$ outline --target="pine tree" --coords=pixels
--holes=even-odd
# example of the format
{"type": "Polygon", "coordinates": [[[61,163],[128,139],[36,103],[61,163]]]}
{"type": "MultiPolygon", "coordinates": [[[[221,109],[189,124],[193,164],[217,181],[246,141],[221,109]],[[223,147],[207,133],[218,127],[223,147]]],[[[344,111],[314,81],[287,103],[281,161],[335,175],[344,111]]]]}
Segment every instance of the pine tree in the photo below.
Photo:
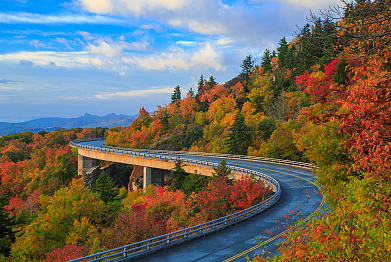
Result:
{"type": "Polygon", "coordinates": [[[200,91],[201,93],[203,88],[204,88],[205,82],[203,76],[204,75],[201,75],[199,80],[198,82],[197,91],[197,95],[200,95],[200,91]]]}
{"type": "Polygon", "coordinates": [[[14,216],[10,216],[9,212],[4,209],[4,207],[7,203],[7,200],[5,196],[1,196],[0,199],[0,254],[2,254],[6,256],[9,256],[10,252],[10,247],[13,242],[15,242],[15,233],[12,228],[16,224],[14,218],[14,216]]]}
{"type": "Polygon", "coordinates": [[[218,84],[215,80],[216,79],[212,76],[211,75],[207,82],[208,88],[210,89],[214,87],[214,86],[218,84]]]}
{"type": "Polygon", "coordinates": [[[299,75],[301,74],[313,64],[313,59],[310,54],[311,45],[312,45],[310,25],[307,23],[303,28],[298,36],[299,51],[297,53],[297,61],[299,61],[299,63],[297,63],[297,74],[299,75]]]}
{"type": "Polygon", "coordinates": [[[279,46],[277,49],[278,53],[277,58],[278,56],[278,63],[280,68],[285,67],[286,63],[286,55],[287,57],[289,47],[287,42],[285,36],[279,41],[279,46]]]}
{"type": "Polygon", "coordinates": [[[175,88],[173,93],[171,97],[171,104],[175,103],[181,99],[181,94],[180,87],[178,84],[175,88]]]}
{"type": "Polygon", "coordinates": [[[251,55],[248,55],[243,61],[241,65],[242,70],[240,73],[240,75],[244,78],[243,83],[244,88],[246,93],[249,91],[248,88],[248,83],[252,69],[254,65],[255,61],[253,60],[251,55]]]}
{"type": "Polygon", "coordinates": [[[170,115],[168,113],[166,108],[164,108],[161,110],[160,117],[160,123],[162,127],[162,134],[167,134],[169,130],[170,125],[169,124],[170,115]]]}
{"type": "Polygon", "coordinates": [[[270,50],[268,49],[266,49],[263,54],[262,59],[261,66],[263,67],[265,71],[271,72],[271,59],[272,59],[270,50]]]}
{"type": "Polygon", "coordinates": [[[199,174],[196,172],[187,176],[182,185],[182,190],[186,195],[187,196],[191,195],[194,191],[196,193],[205,188],[209,181],[210,177],[199,174]]]}
{"type": "Polygon", "coordinates": [[[192,88],[190,88],[188,92],[188,96],[189,95],[192,97],[194,97],[194,92],[192,88]]]}
{"type": "Polygon", "coordinates": [[[103,172],[99,178],[97,180],[94,189],[93,187],[93,191],[98,193],[99,194],[101,199],[106,203],[115,200],[119,193],[119,189],[116,187],[114,182],[112,178],[104,172],[103,172]]]}
{"type": "Polygon", "coordinates": [[[227,168],[227,164],[225,160],[222,160],[219,164],[217,168],[214,168],[214,171],[217,172],[212,175],[215,177],[219,177],[224,178],[224,179],[227,183],[231,183],[235,180],[230,178],[229,177],[231,173],[231,170],[228,166],[227,168]]]}
{"type": "Polygon", "coordinates": [[[246,126],[244,116],[240,113],[242,112],[238,111],[234,118],[234,122],[229,129],[229,132],[227,140],[227,144],[229,153],[234,154],[236,154],[247,155],[247,151],[249,144],[250,135],[249,134],[249,128],[246,126]]]}
{"type": "Polygon", "coordinates": [[[171,170],[170,175],[173,178],[171,183],[170,188],[172,190],[179,190],[183,188],[183,186],[184,182],[187,177],[187,173],[186,172],[183,168],[184,165],[179,157],[178,156],[175,162],[175,167],[171,170]]]}

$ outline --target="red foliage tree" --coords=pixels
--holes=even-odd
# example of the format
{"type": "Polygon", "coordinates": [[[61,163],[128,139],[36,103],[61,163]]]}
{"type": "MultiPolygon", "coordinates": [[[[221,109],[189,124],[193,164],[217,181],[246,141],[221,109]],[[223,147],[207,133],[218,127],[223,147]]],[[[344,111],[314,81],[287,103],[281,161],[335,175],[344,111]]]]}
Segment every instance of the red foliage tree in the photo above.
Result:
{"type": "Polygon", "coordinates": [[[45,262],[64,262],[82,257],[86,256],[89,254],[89,250],[87,246],[88,245],[81,246],[73,245],[70,245],[57,249],[46,253],[47,260],[46,258],[45,262]]]}

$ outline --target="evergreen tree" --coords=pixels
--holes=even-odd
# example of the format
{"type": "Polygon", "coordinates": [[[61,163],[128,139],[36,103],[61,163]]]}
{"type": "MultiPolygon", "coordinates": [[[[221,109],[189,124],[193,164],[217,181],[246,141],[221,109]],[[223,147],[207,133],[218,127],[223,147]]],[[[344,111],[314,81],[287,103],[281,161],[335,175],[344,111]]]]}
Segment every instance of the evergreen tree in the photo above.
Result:
{"type": "Polygon", "coordinates": [[[12,228],[16,224],[14,218],[14,216],[10,216],[9,212],[4,209],[4,206],[7,205],[7,198],[4,196],[0,196],[0,254],[2,254],[5,256],[9,256],[10,252],[10,247],[13,242],[15,242],[15,233],[12,228]]]}
{"type": "Polygon", "coordinates": [[[182,185],[182,191],[188,196],[194,192],[196,193],[200,191],[201,189],[205,188],[209,180],[209,177],[198,174],[197,171],[195,173],[191,174],[188,175],[185,179],[182,185]]]}
{"type": "Polygon", "coordinates": [[[293,69],[295,66],[295,60],[294,58],[296,54],[296,48],[294,44],[291,48],[289,48],[288,52],[285,58],[285,67],[289,69],[293,69]]]}
{"type": "Polygon", "coordinates": [[[178,156],[175,162],[175,167],[171,170],[170,175],[172,177],[172,181],[170,187],[171,190],[181,190],[183,187],[184,182],[187,177],[187,173],[186,172],[183,168],[184,165],[179,157],[178,156]]]}
{"type": "Polygon", "coordinates": [[[217,168],[214,168],[214,171],[217,172],[212,175],[215,177],[219,177],[224,178],[225,181],[229,183],[233,183],[234,179],[229,178],[229,177],[231,173],[231,170],[228,166],[227,168],[227,164],[225,160],[222,160],[219,164],[217,168]]]}
{"type": "Polygon", "coordinates": [[[173,93],[171,97],[171,104],[175,103],[181,99],[181,94],[180,87],[178,84],[175,88],[173,93]]]}
{"type": "Polygon", "coordinates": [[[212,76],[210,76],[209,80],[208,78],[207,84],[209,89],[214,87],[214,86],[218,84],[215,80],[216,79],[212,76]]]}
{"type": "Polygon", "coordinates": [[[201,75],[199,80],[198,82],[197,91],[197,95],[200,95],[200,93],[204,86],[205,82],[203,76],[204,75],[201,75]]]}
{"type": "Polygon", "coordinates": [[[273,119],[269,118],[265,118],[259,122],[259,129],[262,130],[263,134],[262,135],[263,140],[266,141],[269,139],[276,128],[276,123],[273,119]]]}
{"type": "Polygon", "coordinates": [[[192,88],[190,88],[188,92],[188,96],[189,95],[192,97],[194,97],[194,92],[192,88]]]}
{"type": "Polygon", "coordinates": [[[249,54],[242,62],[241,66],[242,70],[240,74],[242,76],[248,79],[249,75],[250,74],[255,62],[252,58],[251,54],[250,56],[249,54]]]}
{"type": "MultiPolygon", "coordinates": [[[[205,112],[208,110],[209,106],[208,101],[200,101],[200,97],[205,91],[204,89],[206,84],[208,87],[209,85],[204,79],[202,74],[199,79],[197,88],[198,88],[197,94],[196,96],[196,100],[199,104],[199,108],[201,112],[205,112]]],[[[213,77],[212,78],[213,80],[213,77]]]]}
{"type": "Polygon", "coordinates": [[[271,72],[271,60],[272,58],[271,53],[269,49],[266,49],[263,54],[262,59],[261,66],[266,70],[264,71],[271,72]]]}
{"type": "Polygon", "coordinates": [[[103,172],[99,178],[97,180],[94,189],[93,187],[93,191],[98,193],[100,195],[101,201],[102,199],[105,203],[114,201],[115,200],[119,193],[119,189],[116,187],[114,182],[112,178],[104,172],[103,172]]]}
{"type": "Polygon", "coordinates": [[[286,66],[286,58],[288,54],[288,51],[289,47],[287,42],[285,36],[279,41],[279,47],[277,48],[278,54],[278,64],[280,68],[281,68],[286,66]]]}
{"type": "Polygon", "coordinates": [[[251,71],[254,65],[255,61],[253,60],[251,55],[248,55],[242,62],[241,66],[242,70],[240,73],[240,75],[244,78],[243,83],[244,88],[246,94],[249,90],[248,89],[249,84],[248,83],[250,77],[251,71]]]}
{"type": "Polygon", "coordinates": [[[160,124],[161,124],[163,128],[162,129],[162,134],[166,134],[169,130],[170,125],[169,124],[170,115],[168,113],[166,108],[165,108],[163,109],[162,110],[160,116],[160,124]]]}
{"type": "Polygon", "coordinates": [[[310,54],[311,44],[311,32],[310,25],[307,23],[303,28],[298,36],[299,42],[298,40],[299,48],[299,49],[297,53],[297,67],[296,74],[300,75],[301,74],[312,65],[312,60],[313,60],[310,54]]]}
{"type": "Polygon", "coordinates": [[[227,144],[229,153],[234,154],[236,154],[247,155],[247,151],[249,144],[250,135],[249,134],[249,128],[246,126],[244,116],[240,113],[242,112],[238,111],[234,118],[234,122],[229,129],[229,132],[227,140],[227,144]]]}

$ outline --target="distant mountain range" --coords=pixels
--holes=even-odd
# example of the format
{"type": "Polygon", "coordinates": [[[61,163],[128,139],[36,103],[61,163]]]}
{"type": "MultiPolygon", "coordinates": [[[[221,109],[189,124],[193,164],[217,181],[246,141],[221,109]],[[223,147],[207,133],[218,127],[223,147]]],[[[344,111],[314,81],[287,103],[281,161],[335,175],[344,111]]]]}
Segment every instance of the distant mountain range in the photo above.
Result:
{"type": "Polygon", "coordinates": [[[86,113],[86,115],[75,118],[65,118],[55,117],[41,118],[24,122],[16,123],[0,122],[0,136],[3,136],[15,133],[28,132],[51,131],[61,128],[69,129],[74,128],[86,128],[105,127],[110,128],[118,126],[129,126],[131,122],[138,116],[117,115],[113,113],[102,117],[86,113]]]}

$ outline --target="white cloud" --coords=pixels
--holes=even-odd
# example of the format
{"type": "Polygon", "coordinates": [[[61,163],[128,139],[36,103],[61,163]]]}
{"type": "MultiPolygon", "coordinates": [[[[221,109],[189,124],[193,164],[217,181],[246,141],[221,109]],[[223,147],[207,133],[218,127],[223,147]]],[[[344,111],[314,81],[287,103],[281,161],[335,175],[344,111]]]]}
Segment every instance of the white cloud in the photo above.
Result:
{"type": "Polygon", "coordinates": [[[87,48],[88,51],[93,54],[97,54],[102,55],[106,57],[117,57],[121,54],[123,50],[123,46],[119,44],[110,44],[106,42],[103,40],[99,40],[94,44],[89,44],[87,48]]]}
{"type": "Polygon", "coordinates": [[[94,55],[100,55],[111,58],[118,57],[122,54],[124,50],[131,50],[142,51],[147,49],[149,44],[144,40],[140,42],[126,42],[122,40],[120,41],[114,41],[110,39],[99,39],[94,42],[94,44],[88,44],[87,51],[94,55]]]}
{"type": "Polygon", "coordinates": [[[35,65],[43,66],[47,66],[54,63],[58,66],[63,67],[70,67],[75,68],[82,67],[86,67],[90,65],[88,57],[87,52],[83,51],[79,52],[56,52],[50,51],[34,52],[30,52],[24,51],[26,52],[21,52],[5,54],[0,54],[0,61],[4,62],[19,63],[22,61],[27,61],[32,63],[35,65]]]}
{"type": "Polygon", "coordinates": [[[117,92],[109,94],[96,94],[94,97],[98,99],[122,98],[127,97],[142,97],[154,95],[163,94],[169,94],[173,92],[173,88],[171,87],[165,87],[163,88],[156,89],[136,90],[125,91],[121,92],[117,92]]]}
{"type": "Polygon", "coordinates": [[[77,3],[87,10],[94,13],[101,14],[119,14],[126,15],[143,16],[150,12],[158,11],[163,10],[169,10],[173,11],[178,10],[182,8],[190,2],[189,0],[129,0],[78,0],[77,3]]]}
{"type": "Polygon", "coordinates": [[[79,97],[68,96],[70,97],[63,96],[59,96],[61,97],[58,97],[58,99],[67,100],[76,100],[74,101],[80,100],[84,100],[87,98],[79,97]]]}
{"type": "Polygon", "coordinates": [[[278,0],[278,2],[280,2],[285,5],[287,5],[299,7],[309,9],[316,9],[315,12],[318,9],[326,9],[331,6],[334,6],[341,5],[341,0],[299,0],[301,1],[295,0],[278,0]]]}
{"type": "Polygon", "coordinates": [[[73,47],[72,49],[71,44],[75,44],[75,41],[71,40],[73,41],[66,40],[68,39],[56,37],[56,39],[55,39],[57,42],[62,44],[65,45],[68,50],[73,50],[73,47]]]}
{"type": "MultiPolygon", "coordinates": [[[[249,4],[239,0],[231,5],[222,4],[221,0],[199,0],[195,1],[183,0],[101,0],[97,3],[93,0],[74,0],[86,10],[98,14],[105,14],[120,15],[128,17],[143,17],[149,19],[157,20],[172,27],[181,29],[185,28],[197,33],[209,35],[216,35],[228,37],[237,41],[243,41],[253,46],[256,46],[262,49],[269,48],[266,44],[266,39],[272,39],[276,42],[286,33],[292,34],[295,29],[297,24],[305,20],[305,15],[309,10],[303,7],[298,12],[293,0],[278,0],[281,6],[278,6],[275,1],[267,0],[258,0],[259,4],[255,3],[249,4]],[[292,11],[292,7],[295,7],[295,12],[292,11]]],[[[308,3],[313,1],[306,0],[308,3]]]]}
{"type": "Polygon", "coordinates": [[[213,48],[211,44],[206,44],[203,48],[199,49],[196,53],[195,52],[191,59],[191,65],[196,66],[211,67],[218,71],[224,70],[224,68],[221,63],[221,58],[217,51],[213,48]]]}
{"type": "Polygon", "coordinates": [[[0,12],[0,23],[13,24],[123,24],[125,23],[123,19],[114,18],[105,16],[95,15],[70,14],[48,15],[22,12],[6,13],[0,12]]]}
{"type": "Polygon", "coordinates": [[[157,55],[143,56],[131,56],[123,58],[124,63],[131,65],[135,64],[144,69],[149,70],[155,70],[162,71],[166,70],[181,71],[181,70],[188,71],[197,71],[201,69],[209,69],[211,68],[217,71],[222,71],[226,69],[222,64],[223,57],[221,53],[215,50],[214,46],[210,42],[197,49],[193,50],[185,50],[177,47],[157,55]]]}
{"type": "Polygon", "coordinates": [[[192,41],[186,41],[180,40],[182,41],[177,41],[176,44],[178,45],[187,46],[191,47],[189,46],[194,46],[198,44],[198,42],[192,41]]]}
{"type": "Polygon", "coordinates": [[[37,48],[44,47],[46,47],[46,45],[41,42],[40,41],[35,39],[36,40],[32,40],[30,41],[30,45],[31,45],[37,48]]]}

